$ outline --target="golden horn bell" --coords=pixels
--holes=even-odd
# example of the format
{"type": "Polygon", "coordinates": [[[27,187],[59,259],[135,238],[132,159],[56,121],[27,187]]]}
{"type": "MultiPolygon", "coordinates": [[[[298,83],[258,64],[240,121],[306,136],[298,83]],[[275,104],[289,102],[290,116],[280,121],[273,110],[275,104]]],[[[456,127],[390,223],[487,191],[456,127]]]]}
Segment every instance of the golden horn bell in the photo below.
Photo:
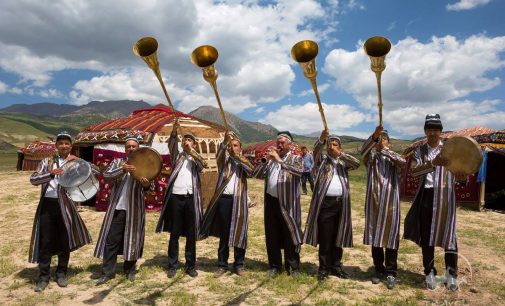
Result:
{"type": "Polygon", "coordinates": [[[364,47],[366,54],[370,57],[371,61],[371,68],[373,72],[382,72],[385,68],[385,57],[389,52],[391,48],[391,44],[387,38],[380,36],[375,36],[370,38],[365,42],[364,47]]]}
{"type": "Polygon", "coordinates": [[[217,60],[219,55],[217,49],[210,45],[203,45],[198,47],[192,52],[191,57],[191,62],[195,65],[203,69],[203,75],[205,80],[210,83],[217,81],[217,72],[215,69],[214,64],[217,60]]]}
{"type": "Polygon", "coordinates": [[[174,111],[174,107],[169,97],[166,89],[162,79],[159,67],[159,62],[157,56],[158,43],[156,39],[152,37],[143,37],[136,42],[133,46],[133,50],[134,54],[142,58],[147,65],[152,69],[158,80],[161,86],[170,108],[174,111]]]}
{"type": "Polygon", "coordinates": [[[318,54],[318,45],[316,42],[309,40],[304,40],[297,43],[292,47],[291,51],[291,55],[294,60],[299,63],[303,70],[306,77],[310,79],[314,79],[317,75],[317,68],[315,64],[315,60],[318,54]]]}

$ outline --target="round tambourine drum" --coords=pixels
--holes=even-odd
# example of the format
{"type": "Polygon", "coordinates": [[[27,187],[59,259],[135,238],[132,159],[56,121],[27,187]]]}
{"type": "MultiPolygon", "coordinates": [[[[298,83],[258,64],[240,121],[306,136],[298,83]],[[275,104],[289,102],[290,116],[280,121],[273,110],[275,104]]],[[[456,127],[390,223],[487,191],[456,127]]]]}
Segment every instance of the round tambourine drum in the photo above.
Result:
{"type": "Polygon", "coordinates": [[[469,175],[476,173],[479,169],[483,158],[481,149],[479,145],[473,138],[465,136],[456,136],[448,139],[444,144],[441,153],[441,155],[449,160],[448,165],[445,167],[453,173],[462,173],[469,175]]]}
{"type": "Polygon", "coordinates": [[[127,163],[136,167],[136,170],[131,174],[134,179],[139,180],[143,177],[150,181],[157,177],[160,173],[162,169],[163,163],[162,159],[159,153],[155,150],[151,148],[147,147],[142,147],[131,153],[128,159],[127,163]]]}
{"type": "Polygon", "coordinates": [[[97,193],[99,186],[98,181],[93,174],[89,163],[81,159],[77,159],[63,165],[64,172],[60,175],[58,177],[59,184],[64,187],[68,195],[73,201],[82,202],[89,200],[97,193]]]}

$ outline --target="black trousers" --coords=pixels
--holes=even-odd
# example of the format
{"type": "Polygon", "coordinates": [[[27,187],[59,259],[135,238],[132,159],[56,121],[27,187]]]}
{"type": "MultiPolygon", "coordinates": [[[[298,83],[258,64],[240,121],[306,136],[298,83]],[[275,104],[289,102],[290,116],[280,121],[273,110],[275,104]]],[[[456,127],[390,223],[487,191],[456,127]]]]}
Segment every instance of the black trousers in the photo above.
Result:
{"type": "Polygon", "coordinates": [[[397,265],[398,249],[393,249],[378,247],[372,247],[372,257],[376,272],[387,275],[397,276],[397,265]]]}
{"type": "Polygon", "coordinates": [[[39,280],[44,281],[49,281],[50,277],[50,269],[51,257],[54,255],[58,255],[58,264],[56,270],[57,277],[64,276],[67,274],[70,255],[69,247],[68,245],[67,230],[64,224],[57,198],[44,198],[41,204],[40,219],[40,250],[38,267],[39,265],[39,280]]]}
{"type": "Polygon", "coordinates": [[[313,193],[314,185],[314,184],[311,172],[303,172],[302,175],[301,179],[302,185],[302,191],[305,195],[307,192],[306,182],[308,179],[310,186],[311,190],[313,193]]]}
{"type": "Polygon", "coordinates": [[[343,248],[336,246],[336,240],[338,229],[338,224],[340,223],[342,211],[342,197],[328,197],[330,196],[324,198],[318,218],[318,231],[319,253],[319,272],[328,272],[331,270],[342,266],[343,248]]]}
{"type": "MultiPolygon", "coordinates": [[[[433,188],[425,188],[423,192],[423,196],[421,200],[421,241],[423,260],[424,272],[426,276],[433,270],[436,275],[437,272],[434,266],[434,247],[429,245],[431,226],[433,215],[433,202],[434,192],[433,188]]],[[[445,266],[447,271],[453,276],[457,276],[457,269],[458,251],[457,250],[445,250],[445,266]]]]}
{"type": "MultiPolygon", "coordinates": [[[[222,195],[219,199],[217,203],[217,212],[216,218],[214,222],[218,222],[220,225],[220,238],[218,252],[218,267],[228,268],[229,248],[229,240],[231,221],[233,205],[233,195],[222,195]]],[[[244,266],[245,250],[234,246],[234,263],[233,265],[235,268],[244,266]]]]}
{"type": "MultiPolygon", "coordinates": [[[[115,275],[117,259],[118,254],[123,254],[124,238],[125,229],[126,221],[126,210],[115,210],[109,231],[106,240],[104,251],[102,274],[107,276],[111,276],[115,275]]],[[[124,273],[127,274],[134,272],[135,268],[136,260],[132,261],[125,261],[123,267],[124,273]]]]}
{"type": "Polygon", "coordinates": [[[286,223],[281,213],[280,204],[278,199],[268,194],[265,194],[265,205],[264,214],[265,226],[266,244],[269,266],[280,271],[282,270],[282,258],[281,249],[284,248],[285,269],[288,271],[293,270],[291,271],[299,270],[300,266],[300,257],[293,242],[286,223]]]}
{"type": "Polygon", "coordinates": [[[168,248],[168,269],[175,269],[179,268],[179,263],[178,259],[179,255],[179,239],[181,235],[186,237],[185,253],[186,270],[194,269],[196,262],[196,241],[195,226],[194,222],[195,218],[194,203],[193,195],[181,195],[171,194],[169,201],[169,217],[172,225],[168,248]]]}

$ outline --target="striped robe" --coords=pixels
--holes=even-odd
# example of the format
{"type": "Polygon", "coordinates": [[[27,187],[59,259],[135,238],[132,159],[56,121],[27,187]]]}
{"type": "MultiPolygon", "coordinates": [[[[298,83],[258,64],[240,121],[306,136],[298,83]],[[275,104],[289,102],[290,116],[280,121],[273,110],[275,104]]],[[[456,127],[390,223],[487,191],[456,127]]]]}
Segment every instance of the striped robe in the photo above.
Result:
{"type": "Polygon", "coordinates": [[[404,238],[414,241],[419,245],[421,241],[420,228],[420,200],[421,200],[427,173],[433,172],[434,176],[433,183],[434,187],[433,210],[433,215],[430,234],[429,246],[437,246],[442,247],[447,250],[457,250],[456,225],[456,210],[455,187],[455,177],[448,169],[442,166],[433,166],[428,161],[428,143],[422,145],[414,150],[414,156],[416,163],[411,170],[413,176],[422,176],[414,201],[406,217],[404,227],[404,238]]]}
{"type": "MultiPolygon", "coordinates": [[[[301,219],[300,192],[300,180],[303,170],[301,157],[288,152],[284,157],[279,174],[277,184],[277,191],[281,212],[289,230],[293,243],[296,247],[297,252],[299,252],[302,242],[301,219]]],[[[254,177],[265,180],[265,195],[266,195],[268,175],[277,162],[270,160],[265,164],[260,163],[254,170],[254,177]]]]}
{"type": "MultiPolygon", "coordinates": [[[[172,192],[174,182],[184,162],[188,155],[188,153],[184,152],[180,153],[178,150],[178,139],[177,134],[172,133],[168,141],[168,146],[174,168],[168,180],[166,192],[164,198],[164,204],[160,214],[156,229],[156,232],[159,233],[163,231],[167,232],[171,232],[172,228],[172,224],[169,222],[165,222],[165,216],[168,212],[168,201],[172,192]]],[[[194,204],[195,218],[194,220],[195,224],[195,237],[198,237],[200,230],[202,215],[201,192],[201,185],[200,172],[207,167],[206,163],[201,155],[199,155],[194,149],[191,153],[193,160],[191,165],[194,204]]],[[[184,232],[181,236],[185,236],[184,232]]]]}
{"type": "MultiPolygon", "coordinates": [[[[83,221],[78,213],[74,202],[68,196],[64,188],[58,185],[57,190],[59,207],[61,211],[67,234],[69,251],[73,251],[83,246],[92,242],[92,238],[83,221]]],[[[30,245],[29,256],[29,262],[36,263],[39,261],[40,251],[40,221],[41,205],[45,194],[51,180],[50,172],[57,157],[43,159],[39,164],[36,171],[31,175],[30,180],[32,185],[41,185],[41,194],[34,220],[30,245]]],[[[92,167],[93,174],[99,173],[96,167],[92,167]]]]}
{"type": "Polygon", "coordinates": [[[216,204],[223,193],[234,173],[236,173],[237,179],[235,186],[235,192],[233,196],[233,204],[229,238],[228,243],[230,247],[237,247],[242,249],[246,249],[247,243],[248,213],[248,204],[247,177],[251,176],[253,172],[253,166],[246,158],[242,156],[238,158],[230,156],[227,152],[228,144],[222,143],[219,147],[216,156],[219,171],[218,180],[216,186],[216,190],[204,215],[199,239],[207,238],[210,235],[218,237],[220,233],[216,231],[215,226],[216,219],[215,218],[217,205],[216,204]]]}
{"type": "Polygon", "coordinates": [[[338,225],[336,242],[335,246],[340,247],[352,247],[353,245],[350,190],[348,176],[348,169],[354,170],[360,166],[359,160],[350,155],[343,152],[336,160],[327,155],[323,155],[322,151],[324,143],[317,140],[314,149],[314,157],[316,173],[315,178],[315,184],[304,234],[304,243],[309,244],[316,247],[318,243],[318,220],[321,207],[331,181],[335,168],[343,189],[342,216],[338,225]]]}
{"type": "Polygon", "coordinates": [[[361,154],[367,167],[367,187],[365,203],[365,223],[363,243],[375,247],[383,247],[391,249],[398,249],[399,241],[400,217],[399,182],[398,175],[400,168],[404,166],[405,160],[402,156],[392,151],[383,148],[379,153],[374,147],[377,143],[370,136],[365,142],[361,149],[361,154]]]}
{"type": "Polygon", "coordinates": [[[140,182],[131,177],[130,184],[126,185],[127,180],[127,176],[123,171],[123,166],[128,159],[116,158],[109,166],[103,174],[105,180],[115,182],[110,195],[108,208],[103,221],[94,253],[94,257],[103,258],[107,239],[117,205],[123,189],[126,188],[128,192],[127,198],[128,200],[126,214],[126,220],[124,232],[123,249],[124,260],[129,261],[135,261],[142,257],[145,233],[145,219],[144,188],[140,182]]]}

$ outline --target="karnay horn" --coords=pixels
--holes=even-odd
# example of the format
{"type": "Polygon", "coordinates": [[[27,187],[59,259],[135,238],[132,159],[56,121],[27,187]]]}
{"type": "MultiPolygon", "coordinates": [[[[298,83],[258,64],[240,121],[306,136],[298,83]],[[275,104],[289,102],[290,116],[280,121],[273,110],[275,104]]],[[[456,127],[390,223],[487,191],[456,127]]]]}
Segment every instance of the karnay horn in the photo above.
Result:
{"type": "Polygon", "coordinates": [[[385,57],[389,52],[391,48],[391,44],[387,38],[380,36],[375,36],[370,38],[366,41],[364,45],[364,49],[366,53],[369,57],[371,61],[371,70],[375,73],[377,81],[378,93],[379,124],[382,127],[382,107],[381,80],[381,75],[382,71],[384,71],[386,66],[385,61],[385,57]]]}
{"type": "Polygon", "coordinates": [[[226,118],[220,99],[216,83],[218,75],[214,65],[218,58],[218,52],[216,48],[212,46],[208,45],[203,45],[196,48],[192,53],[191,58],[191,62],[195,65],[201,68],[203,72],[203,76],[204,80],[210,84],[214,91],[215,96],[219,106],[221,115],[224,123],[225,130],[229,132],[229,129],[226,118]]]}

